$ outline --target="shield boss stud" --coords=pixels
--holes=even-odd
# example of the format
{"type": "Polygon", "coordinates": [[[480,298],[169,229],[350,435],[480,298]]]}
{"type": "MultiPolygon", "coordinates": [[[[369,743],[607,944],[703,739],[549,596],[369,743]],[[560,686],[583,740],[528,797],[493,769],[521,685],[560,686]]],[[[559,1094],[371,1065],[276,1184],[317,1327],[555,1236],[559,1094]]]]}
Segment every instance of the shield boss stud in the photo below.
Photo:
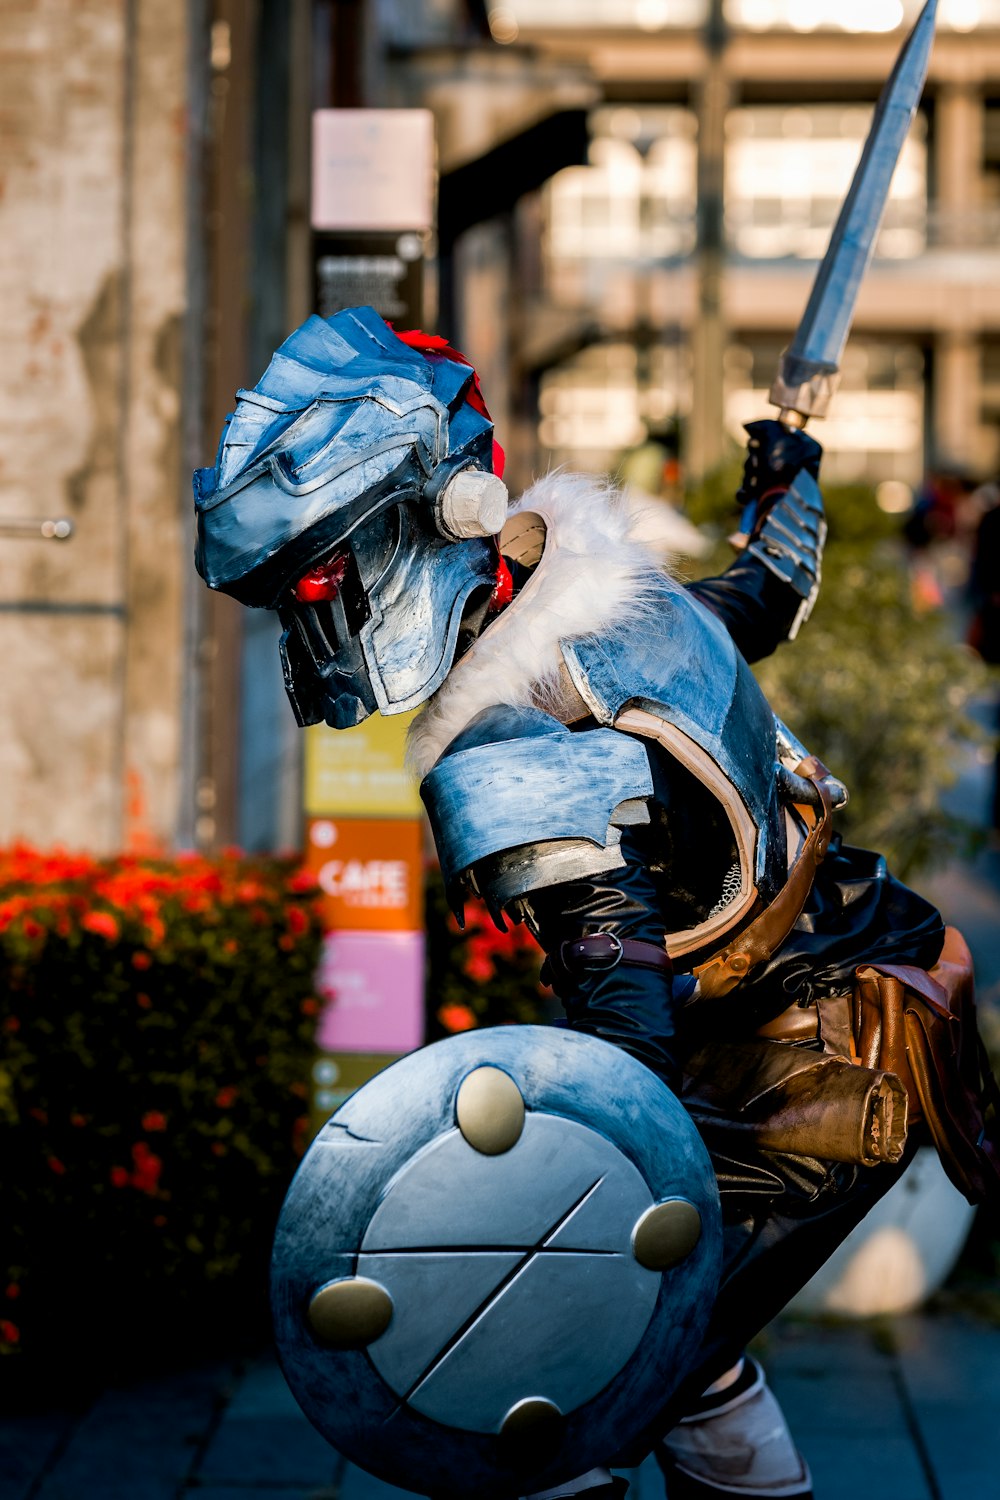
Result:
{"type": "Polygon", "coordinates": [[[383,1286],[367,1278],[357,1277],[331,1283],[318,1291],[311,1300],[308,1311],[308,1323],[315,1337],[323,1343],[336,1348],[360,1348],[372,1342],[387,1330],[393,1314],[392,1298],[383,1286]]]}
{"type": "Polygon", "coordinates": [[[563,1435],[564,1423],[561,1411],[552,1401],[542,1397],[528,1397],[516,1403],[507,1413],[502,1422],[499,1435],[504,1458],[515,1468],[537,1468],[551,1460],[558,1448],[563,1435]]]}
{"type": "Polygon", "coordinates": [[[518,1142],[524,1126],[525,1105],[517,1085],[505,1071],[491,1066],[482,1066],[467,1075],[459,1088],[456,1100],[456,1117],[459,1130],[470,1146],[484,1155],[499,1155],[508,1151],[518,1142]]]}
{"type": "Polygon", "coordinates": [[[643,1267],[656,1271],[664,1271],[685,1259],[699,1241],[701,1234],[701,1219],[697,1208],[687,1200],[677,1199],[651,1206],[637,1221],[632,1234],[632,1247],[635,1258],[643,1267]]]}

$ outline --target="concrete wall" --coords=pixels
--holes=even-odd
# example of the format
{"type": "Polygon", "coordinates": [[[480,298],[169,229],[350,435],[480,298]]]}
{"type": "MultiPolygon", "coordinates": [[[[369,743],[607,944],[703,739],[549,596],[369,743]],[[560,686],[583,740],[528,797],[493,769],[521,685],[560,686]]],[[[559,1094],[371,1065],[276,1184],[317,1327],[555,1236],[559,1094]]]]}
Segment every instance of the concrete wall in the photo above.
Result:
{"type": "Polygon", "coordinates": [[[188,8],[181,0],[0,0],[0,518],[70,516],[77,530],[67,543],[0,538],[0,837],[104,850],[173,840],[179,805],[184,592],[190,561],[189,493],[180,462],[181,345],[185,307],[188,8]]]}

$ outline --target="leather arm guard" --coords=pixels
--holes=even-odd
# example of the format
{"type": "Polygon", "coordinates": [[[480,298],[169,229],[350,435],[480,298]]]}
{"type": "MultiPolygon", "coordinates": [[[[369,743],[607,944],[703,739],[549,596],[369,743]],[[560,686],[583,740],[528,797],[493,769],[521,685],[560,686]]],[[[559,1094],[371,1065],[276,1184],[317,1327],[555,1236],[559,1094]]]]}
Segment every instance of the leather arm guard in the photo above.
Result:
{"type": "Polygon", "coordinates": [[[693,988],[691,975],[673,976],[663,945],[664,923],[651,874],[645,865],[635,832],[626,829],[621,836],[622,867],[530,893],[522,903],[525,920],[548,957],[547,975],[565,1008],[568,1025],[619,1046],[657,1073],[674,1092],[680,1091],[680,1073],[676,1037],[676,1012],[693,988]],[[658,944],[664,961],[655,965],[650,956],[658,944]]]}

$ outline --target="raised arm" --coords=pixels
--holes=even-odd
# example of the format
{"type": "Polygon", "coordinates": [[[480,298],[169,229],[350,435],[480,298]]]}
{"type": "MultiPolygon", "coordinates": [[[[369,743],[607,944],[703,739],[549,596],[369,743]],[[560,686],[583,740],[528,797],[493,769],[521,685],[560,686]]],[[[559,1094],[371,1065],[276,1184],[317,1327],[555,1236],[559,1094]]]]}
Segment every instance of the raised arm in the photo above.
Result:
{"type": "Polygon", "coordinates": [[[689,590],[723,621],[744,657],[751,662],[770,654],[784,639],[793,638],[812,607],[819,588],[821,555],[827,532],[817,478],[822,449],[808,433],[768,419],[748,424],[748,447],[742,486],[736,498],[742,507],[739,556],[722,575],[692,583],[689,590]]]}

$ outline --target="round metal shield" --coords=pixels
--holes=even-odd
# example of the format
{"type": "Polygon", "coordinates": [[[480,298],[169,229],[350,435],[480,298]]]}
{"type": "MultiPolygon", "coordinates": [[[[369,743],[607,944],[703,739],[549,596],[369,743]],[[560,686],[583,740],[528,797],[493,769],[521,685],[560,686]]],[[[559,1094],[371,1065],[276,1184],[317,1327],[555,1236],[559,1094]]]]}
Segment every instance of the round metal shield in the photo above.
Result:
{"type": "Polygon", "coordinates": [[[273,1261],[273,1300],[279,1351],[291,1388],[312,1422],[347,1457],[393,1484],[429,1494],[503,1496],[537,1490],[604,1461],[644,1429],[670,1396],[698,1350],[719,1280],[721,1233],[716,1181],[706,1152],[684,1109],[654,1074],[614,1046],[555,1027],[503,1027],[450,1038],[403,1059],[358,1091],[319,1133],[292,1184],[279,1221],[273,1261]]]}

